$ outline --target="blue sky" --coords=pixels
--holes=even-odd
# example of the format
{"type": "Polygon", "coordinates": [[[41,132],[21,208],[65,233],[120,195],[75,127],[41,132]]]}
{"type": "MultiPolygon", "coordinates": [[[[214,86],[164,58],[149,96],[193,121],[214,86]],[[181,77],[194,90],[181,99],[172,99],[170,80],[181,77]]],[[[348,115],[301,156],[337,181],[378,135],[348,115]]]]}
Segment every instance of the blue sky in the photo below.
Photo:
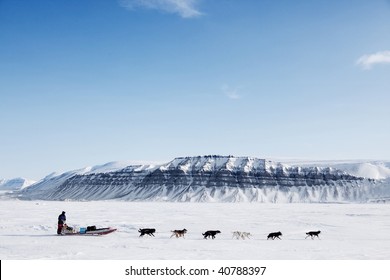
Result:
{"type": "Polygon", "coordinates": [[[209,0],[73,0],[63,1],[41,0],[0,0],[0,178],[26,177],[37,180],[54,171],[60,172],[113,161],[169,161],[175,157],[213,154],[275,158],[327,159],[390,159],[390,1],[379,0],[333,1],[209,0]]]}

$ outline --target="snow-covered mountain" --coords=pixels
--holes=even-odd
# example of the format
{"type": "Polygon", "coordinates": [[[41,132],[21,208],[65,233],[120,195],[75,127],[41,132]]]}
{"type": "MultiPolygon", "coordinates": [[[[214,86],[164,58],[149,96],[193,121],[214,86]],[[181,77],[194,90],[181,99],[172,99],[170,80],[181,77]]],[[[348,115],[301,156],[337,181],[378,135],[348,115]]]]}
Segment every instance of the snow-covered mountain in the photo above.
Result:
{"type": "Polygon", "coordinates": [[[375,179],[380,180],[390,178],[390,162],[386,161],[382,161],[362,160],[349,160],[327,161],[315,161],[293,160],[279,160],[289,165],[294,166],[311,166],[326,167],[330,167],[342,170],[354,176],[375,179]]]}
{"type": "Polygon", "coordinates": [[[67,180],[77,175],[99,174],[103,174],[117,171],[122,169],[128,166],[128,163],[124,162],[110,162],[105,164],[89,167],[87,167],[70,171],[63,173],[52,173],[47,176],[33,185],[29,187],[29,191],[31,191],[39,193],[43,193],[63,184],[67,180]]]}
{"type": "Polygon", "coordinates": [[[288,165],[263,159],[244,157],[222,156],[198,156],[177,158],[165,164],[155,165],[131,165],[124,168],[113,163],[107,164],[113,168],[90,168],[49,176],[19,193],[20,199],[75,200],[101,200],[114,199],[136,201],[218,202],[270,202],[274,203],[285,202],[359,202],[386,200],[390,195],[389,181],[360,177],[330,166],[288,165]]]}
{"type": "Polygon", "coordinates": [[[29,186],[35,183],[36,181],[29,180],[24,178],[15,178],[13,179],[7,179],[9,180],[4,179],[0,179],[0,191],[11,191],[20,190],[29,186]]]}

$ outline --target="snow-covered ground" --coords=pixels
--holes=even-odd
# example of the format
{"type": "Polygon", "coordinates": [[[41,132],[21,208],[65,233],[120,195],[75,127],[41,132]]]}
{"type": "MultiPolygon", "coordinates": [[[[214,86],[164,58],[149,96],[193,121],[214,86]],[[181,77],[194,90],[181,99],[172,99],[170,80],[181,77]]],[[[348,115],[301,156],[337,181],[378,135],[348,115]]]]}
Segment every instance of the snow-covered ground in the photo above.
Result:
{"type": "Polygon", "coordinates": [[[390,259],[390,204],[269,204],[247,203],[166,203],[105,201],[93,202],[65,202],[2,200],[0,204],[0,260],[51,259],[135,260],[151,259],[156,260],[198,260],[207,259],[230,260],[258,259],[271,260],[301,260],[320,259],[324,260],[359,259],[390,259]],[[106,236],[56,236],[57,216],[64,210],[67,214],[68,224],[77,227],[91,225],[99,227],[116,227],[118,231],[106,236]],[[251,240],[240,240],[232,239],[231,231],[248,231],[253,235],[251,240]],[[157,230],[155,237],[139,238],[138,228],[151,227],[157,230]],[[214,240],[204,240],[201,232],[214,229],[222,231],[214,240]],[[188,229],[185,239],[170,238],[172,229],[188,229]],[[321,230],[321,240],[305,239],[305,231],[321,230]],[[278,231],[283,233],[282,240],[266,240],[267,233],[278,231]]]}

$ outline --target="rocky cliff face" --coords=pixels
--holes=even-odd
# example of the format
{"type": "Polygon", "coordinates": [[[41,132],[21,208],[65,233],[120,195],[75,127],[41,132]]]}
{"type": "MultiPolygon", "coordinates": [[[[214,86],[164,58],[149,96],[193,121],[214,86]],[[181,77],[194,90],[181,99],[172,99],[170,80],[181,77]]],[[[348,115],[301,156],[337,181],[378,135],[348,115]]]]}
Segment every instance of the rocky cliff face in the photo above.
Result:
{"type": "Polygon", "coordinates": [[[364,202],[383,193],[383,187],[379,190],[377,181],[353,176],[341,171],[328,167],[291,167],[262,159],[227,156],[203,156],[201,157],[191,157],[177,158],[166,164],[155,166],[129,166],[120,170],[103,173],[77,174],[68,174],[61,179],[55,178],[50,178],[51,184],[44,180],[21,192],[20,197],[25,199],[72,200],[99,200],[116,199],[136,201],[223,202],[318,202],[364,202]]]}

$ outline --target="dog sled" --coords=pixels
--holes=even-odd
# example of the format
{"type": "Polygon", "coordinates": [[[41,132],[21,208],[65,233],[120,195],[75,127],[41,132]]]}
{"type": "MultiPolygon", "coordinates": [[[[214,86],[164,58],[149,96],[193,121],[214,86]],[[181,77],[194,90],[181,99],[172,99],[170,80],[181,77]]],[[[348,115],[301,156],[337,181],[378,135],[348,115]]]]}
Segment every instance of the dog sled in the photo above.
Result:
{"type": "Polygon", "coordinates": [[[96,226],[80,227],[79,229],[75,229],[71,227],[67,226],[64,226],[62,230],[61,235],[82,235],[89,236],[106,235],[116,231],[117,229],[109,227],[105,228],[96,228],[96,226]]]}

